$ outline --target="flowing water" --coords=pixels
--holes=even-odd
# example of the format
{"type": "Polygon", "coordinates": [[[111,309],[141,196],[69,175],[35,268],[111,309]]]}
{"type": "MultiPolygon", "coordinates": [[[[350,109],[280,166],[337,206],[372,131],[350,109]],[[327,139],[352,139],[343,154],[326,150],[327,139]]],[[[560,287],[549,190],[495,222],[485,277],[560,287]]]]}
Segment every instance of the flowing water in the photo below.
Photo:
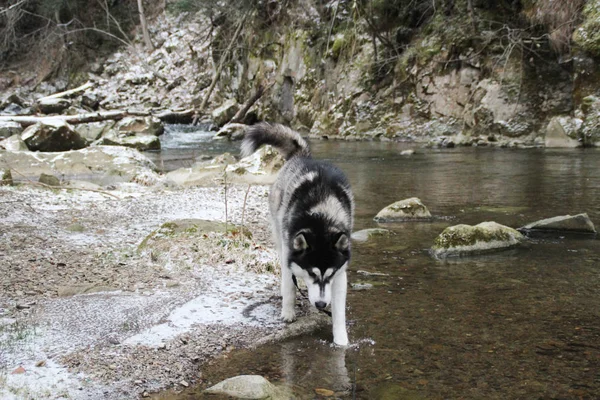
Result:
{"type": "MultiPolygon", "coordinates": [[[[331,347],[331,329],[249,351],[238,350],[202,369],[204,385],[168,399],[200,399],[206,385],[240,374],[260,374],[274,383],[289,385],[299,399],[321,398],[314,389],[332,390],[339,399],[559,399],[600,398],[600,239],[582,237],[554,236],[529,240],[523,248],[479,257],[436,260],[427,253],[435,237],[447,226],[463,223],[472,224],[490,220],[514,227],[552,216],[587,212],[596,225],[600,224],[600,151],[592,149],[547,150],[541,149],[520,150],[478,148],[424,149],[409,157],[399,155],[408,144],[363,142],[313,142],[314,156],[329,160],[345,171],[353,185],[356,201],[355,230],[381,226],[392,230],[395,235],[365,243],[355,243],[349,281],[374,284],[371,290],[348,290],[349,337],[353,345],[347,350],[331,347]],[[378,225],[371,218],[392,201],[418,196],[436,217],[433,221],[378,225]],[[386,276],[367,276],[356,273],[357,269],[386,274],[386,276]]],[[[238,144],[228,144],[234,152],[238,144]]]]}

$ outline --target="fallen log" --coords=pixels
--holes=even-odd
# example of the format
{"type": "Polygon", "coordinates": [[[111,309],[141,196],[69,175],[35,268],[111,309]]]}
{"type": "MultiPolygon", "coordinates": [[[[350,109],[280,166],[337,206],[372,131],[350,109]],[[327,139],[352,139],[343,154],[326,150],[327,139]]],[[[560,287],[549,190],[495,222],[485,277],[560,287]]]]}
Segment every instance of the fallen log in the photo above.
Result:
{"type": "Polygon", "coordinates": [[[49,99],[68,97],[81,93],[88,89],[93,87],[95,85],[91,82],[87,82],[87,83],[76,88],[54,94],[40,98],[37,100],[38,102],[49,99]]]}
{"type": "Polygon", "coordinates": [[[74,125],[78,124],[103,121],[108,120],[120,120],[126,117],[133,116],[139,116],[143,117],[150,116],[154,116],[158,118],[162,121],[167,122],[191,120],[194,111],[192,109],[181,111],[165,111],[153,113],[148,111],[138,111],[120,110],[90,113],[71,115],[41,116],[0,116],[0,122],[16,122],[25,127],[38,123],[42,123],[48,125],[60,125],[66,123],[74,125]]]}

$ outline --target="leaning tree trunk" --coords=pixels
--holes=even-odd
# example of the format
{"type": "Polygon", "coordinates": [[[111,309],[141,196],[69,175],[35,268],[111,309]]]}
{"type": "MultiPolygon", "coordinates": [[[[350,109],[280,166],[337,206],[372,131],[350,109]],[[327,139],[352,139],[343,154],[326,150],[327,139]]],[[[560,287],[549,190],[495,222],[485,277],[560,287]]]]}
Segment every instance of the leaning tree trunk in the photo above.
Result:
{"type": "Polygon", "coordinates": [[[140,16],[140,21],[143,33],[144,40],[146,48],[150,50],[154,49],[152,42],[151,42],[149,33],[146,20],[145,14],[143,6],[143,0],[137,0],[139,14],[140,16]]]}

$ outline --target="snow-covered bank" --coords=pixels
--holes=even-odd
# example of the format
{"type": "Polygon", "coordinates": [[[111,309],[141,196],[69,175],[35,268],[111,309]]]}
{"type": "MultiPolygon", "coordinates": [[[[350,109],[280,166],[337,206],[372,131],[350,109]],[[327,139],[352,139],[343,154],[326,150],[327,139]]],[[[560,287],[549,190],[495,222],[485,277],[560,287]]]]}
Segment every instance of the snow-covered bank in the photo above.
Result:
{"type": "MultiPolygon", "coordinates": [[[[287,326],[278,320],[279,301],[275,257],[268,231],[266,195],[269,188],[262,186],[248,187],[229,187],[227,194],[227,215],[229,231],[205,231],[202,225],[169,230],[178,220],[195,221],[200,220],[225,221],[224,187],[173,189],[144,186],[128,183],[109,191],[119,199],[101,193],[82,191],[55,191],[43,188],[0,186],[0,316],[3,322],[0,333],[6,339],[0,349],[0,398],[136,398],[140,395],[167,387],[181,387],[196,381],[203,362],[233,348],[246,347],[286,330],[287,326]],[[243,223],[253,236],[241,235],[230,227],[243,223]]],[[[312,318],[305,318],[309,330],[323,321],[312,318]]]]}

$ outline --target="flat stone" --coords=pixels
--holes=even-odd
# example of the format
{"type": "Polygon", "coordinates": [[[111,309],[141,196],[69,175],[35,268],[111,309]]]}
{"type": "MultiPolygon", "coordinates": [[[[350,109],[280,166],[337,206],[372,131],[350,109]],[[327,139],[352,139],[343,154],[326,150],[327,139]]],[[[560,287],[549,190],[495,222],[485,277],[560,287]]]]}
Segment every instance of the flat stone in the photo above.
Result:
{"type": "Polygon", "coordinates": [[[225,395],[240,399],[273,399],[276,391],[274,386],[269,381],[263,377],[258,375],[242,375],[230,378],[229,378],[205,390],[205,393],[225,395]]]}
{"type": "Polygon", "coordinates": [[[583,233],[586,234],[596,234],[597,232],[593,223],[590,219],[586,212],[572,216],[570,215],[558,216],[541,220],[528,224],[518,229],[519,231],[524,232],[536,231],[557,232],[583,233]]]}

